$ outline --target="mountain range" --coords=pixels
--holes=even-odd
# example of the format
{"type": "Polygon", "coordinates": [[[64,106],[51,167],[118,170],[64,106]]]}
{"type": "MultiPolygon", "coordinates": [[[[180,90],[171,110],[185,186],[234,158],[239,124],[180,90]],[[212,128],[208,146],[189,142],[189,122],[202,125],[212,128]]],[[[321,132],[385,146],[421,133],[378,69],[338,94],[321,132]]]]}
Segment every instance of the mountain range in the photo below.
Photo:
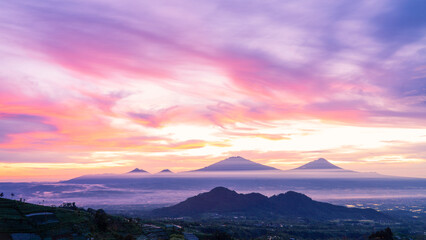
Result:
{"type": "MultiPolygon", "coordinates": [[[[130,171],[125,174],[150,174],[149,172],[142,169],[136,168],[131,171],[130,171]]],[[[170,170],[168,169],[164,169],[159,172],[155,174],[167,174],[174,173],[170,170]]]]}
{"type": "Polygon", "coordinates": [[[129,178],[166,177],[209,177],[216,176],[219,172],[222,177],[226,176],[247,177],[256,175],[259,177],[286,177],[303,176],[306,174],[312,175],[312,173],[308,173],[308,170],[317,171],[322,175],[324,175],[323,171],[332,171],[325,174],[335,174],[351,172],[334,165],[322,157],[297,168],[285,171],[269,166],[264,165],[244,158],[239,156],[233,156],[200,169],[185,172],[181,172],[174,174],[170,169],[165,169],[155,174],[152,174],[145,170],[138,168],[136,168],[124,174],[104,174],[84,175],[64,182],[72,182],[79,181],[86,179],[112,179],[123,178],[121,179],[129,178]]]}
{"type": "Polygon", "coordinates": [[[390,220],[389,217],[372,209],[349,208],[316,201],[303,194],[291,191],[270,197],[265,196],[259,193],[240,194],[224,187],[216,187],[210,191],[191,197],[184,201],[172,206],[158,209],[151,211],[154,216],[174,217],[193,216],[200,216],[208,214],[255,216],[269,217],[300,218],[315,220],[350,219],[390,220]]]}
{"type": "MultiPolygon", "coordinates": [[[[287,170],[282,170],[269,166],[258,163],[244,158],[239,156],[233,156],[199,169],[189,171],[183,173],[194,173],[207,172],[209,173],[220,172],[224,173],[229,172],[245,172],[264,171],[269,174],[274,173],[282,173],[289,172],[294,173],[294,171],[298,172],[300,170],[307,172],[308,171],[330,171],[335,173],[338,172],[351,172],[355,173],[356,171],[346,170],[333,164],[324,158],[320,158],[293,169],[287,170]]],[[[130,172],[138,171],[148,173],[145,171],[137,168],[130,172]]],[[[160,172],[172,172],[168,169],[165,169],[160,172]]]]}
{"type": "Polygon", "coordinates": [[[321,158],[294,169],[288,170],[281,170],[245,159],[241,157],[231,157],[203,168],[191,171],[174,173],[167,169],[154,174],[149,173],[141,169],[137,168],[127,173],[121,174],[109,174],[85,175],[61,182],[61,183],[84,184],[101,184],[106,186],[130,189],[169,190],[191,190],[198,191],[212,188],[216,186],[222,186],[245,191],[261,190],[302,189],[342,189],[381,189],[410,186],[410,188],[417,188],[422,181],[398,177],[387,176],[374,173],[364,173],[343,169],[331,163],[325,159],[321,158]]]}
{"type": "MultiPolygon", "coordinates": [[[[303,174],[308,172],[308,170],[315,171],[331,171],[326,174],[346,173],[350,172],[357,173],[349,170],[345,170],[331,163],[324,158],[320,158],[294,169],[288,170],[282,170],[252,161],[239,156],[233,156],[205,167],[198,169],[185,172],[181,172],[174,175],[175,177],[184,176],[191,176],[191,174],[196,174],[205,173],[212,174],[217,173],[228,174],[234,174],[243,173],[247,175],[262,173],[268,175],[281,176],[299,174],[303,174]]],[[[108,174],[86,175],[75,178],[76,179],[99,177],[104,178],[108,176],[115,178],[137,177],[164,176],[166,172],[168,176],[173,173],[170,169],[165,169],[155,174],[150,174],[149,172],[139,168],[136,168],[124,174],[108,174]]]]}
{"type": "MultiPolygon", "coordinates": [[[[198,169],[190,171],[188,172],[229,172],[252,171],[275,171],[275,172],[279,171],[283,172],[284,171],[273,167],[261,164],[244,158],[239,156],[233,156],[212,164],[208,166],[198,169]]],[[[318,158],[320,159],[315,160],[296,168],[290,170],[345,170],[331,163],[327,160],[323,158],[318,158]]]]}

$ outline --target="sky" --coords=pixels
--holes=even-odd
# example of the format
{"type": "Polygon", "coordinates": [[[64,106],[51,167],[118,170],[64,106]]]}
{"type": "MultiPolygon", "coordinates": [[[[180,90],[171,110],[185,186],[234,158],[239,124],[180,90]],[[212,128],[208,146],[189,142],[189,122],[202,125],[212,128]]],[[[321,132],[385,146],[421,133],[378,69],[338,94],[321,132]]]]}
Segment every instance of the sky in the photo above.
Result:
{"type": "Polygon", "coordinates": [[[401,176],[426,177],[426,13],[426,2],[422,0],[402,1],[333,1],[299,0],[291,1],[211,0],[142,1],[82,0],[65,1],[53,0],[4,0],[0,5],[0,181],[48,181],[61,180],[91,173],[123,173],[137,167],[152,172],[167,168],[177,172],[199,168],[231,156],[238,156],[281,169],[290,169],[321,157],[347,169],[401,176]]]}

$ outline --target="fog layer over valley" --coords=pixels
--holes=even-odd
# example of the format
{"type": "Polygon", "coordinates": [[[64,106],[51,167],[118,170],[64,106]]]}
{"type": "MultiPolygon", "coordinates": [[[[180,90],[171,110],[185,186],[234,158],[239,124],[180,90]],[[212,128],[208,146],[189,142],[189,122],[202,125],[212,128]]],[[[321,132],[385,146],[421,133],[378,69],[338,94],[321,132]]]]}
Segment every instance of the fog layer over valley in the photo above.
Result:
{"type": "Polygon", "coordinates": [[[209,190],[220,185],[243,193],[258,192],[265,195],[270,196],[288,191],[297,191],[308,195],[316,200],[329,201],[343,199],[377,199],[400,198],[404,199],[417,198],[426,198],[426,179],[418,178],[407,178],[386,176],[375,173],[363,173],[342,169],[322,158],[308,163],[296,169],[284,171],[256,163],[241,157],[232,157],[201,169],[187,172],[175,173],[167,169],[155,174],[151,174],[142,169],[137,169],[121,174],[104,174],[83,176],[57,183],[0,183],[0,189],[8,197],[12,192],[17,199],[22,198],[29,202],[51,204],[57,205],[63,202],[75,202],[82,206],[90,206],[95,207],[107,205],[170,205],[184,200],[189,197],[209,190]]]}

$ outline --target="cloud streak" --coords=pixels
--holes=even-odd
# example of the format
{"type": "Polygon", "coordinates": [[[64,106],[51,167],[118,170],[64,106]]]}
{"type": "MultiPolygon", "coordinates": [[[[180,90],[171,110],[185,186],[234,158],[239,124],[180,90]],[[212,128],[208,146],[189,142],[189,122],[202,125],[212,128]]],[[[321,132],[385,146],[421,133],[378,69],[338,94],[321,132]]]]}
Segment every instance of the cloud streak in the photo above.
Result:
{"type": "MultiPolygon", "coordinates": [[[[246,152],[248,147],[261,154],[275,144],[290,145],[298,141],[299,137],[314,138],[318,132],[306,132],[310,127],[325,130],[343,126],[370,129],[419,129],[418,136],[413,136],[418,142],[426,126],[426,18],[422,11],[426,4],[422,1],[331,1],[326,4],[308,0],[298,1],[210,1],[201,4],[197,1],[185,0],[176,2],[92,1],[26,1],[3,1],[0,5],[0,63],[3,67],[0,71],[0,149],[7,151],[49,151],[53,148],[68,161],[67,154],[85,154],[91,151],[127,151],[144,152],[147,158],[153,154],[176,152],[187,157],[213,155],[215,159],[230,152],[246,152]],[[247,143],[245,139],[250,139],[254,144],[247,143]]],[[[322,149],[330,149],[341,136],[330,130],[330,144],[322,149]]],[[[290,151],[306,152],[303,147],[295,146],[290,151]]],[[[372,138],[374,133],[366,131],[365,138],[372,138]]],[[[124,161],[128,166],[135,163],[124,161]]],[[[398,140],[406,141],[402,135],[398,140]]],[[[370,143],[377,147],[380,143],[370,143]]]]}

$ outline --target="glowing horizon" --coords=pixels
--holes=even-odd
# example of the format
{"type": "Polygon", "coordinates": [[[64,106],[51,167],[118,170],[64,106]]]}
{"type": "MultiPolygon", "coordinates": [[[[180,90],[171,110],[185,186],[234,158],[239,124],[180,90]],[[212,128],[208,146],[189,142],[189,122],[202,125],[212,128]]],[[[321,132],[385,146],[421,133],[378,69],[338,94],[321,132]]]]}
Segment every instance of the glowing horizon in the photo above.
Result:
{"type": "Polygon", "coordinates": [[[90,173],[122,173],[137,167],[154,173],[166,168],[176,172],[199,168],[237,154],[256,162],[286,170],[322,157],[346,169],[400,176],[426,178],[426,16],[422,11],[426,6],[425,1],[332,1],[327,4],[315,1],[207,1],[203,2],[188,0],[173,2],[97,1],[7,1],[0,2],[0,164],[0,181],[29,181],[62,180],[90,173]]]}

